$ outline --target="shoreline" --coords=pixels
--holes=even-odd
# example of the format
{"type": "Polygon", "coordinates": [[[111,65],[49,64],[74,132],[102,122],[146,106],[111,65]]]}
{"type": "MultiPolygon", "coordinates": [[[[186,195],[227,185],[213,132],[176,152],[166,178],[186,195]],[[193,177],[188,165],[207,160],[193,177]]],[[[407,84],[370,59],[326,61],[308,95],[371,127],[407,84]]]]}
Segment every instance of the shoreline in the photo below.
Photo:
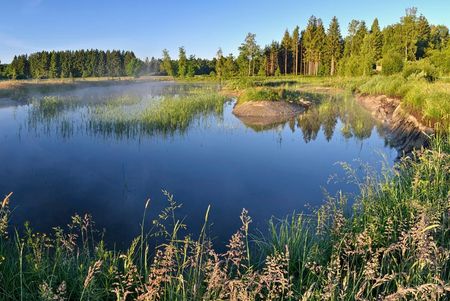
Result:
{"type": "Polygon", "coordinates": [[[435,129],[424,125],[422,121],[402,108],[401,99],[389,97],[385,95],[373,95],[357,93],[355,95],[356,101],[364,108],[371,113],[374,118],[382,123],[383,126],[390,131],[389,138],[392,144],[400,153],[407,154],[411,153],[414,149],[418,149],[429,145],[430,137],[435,133],[435,129]]]}

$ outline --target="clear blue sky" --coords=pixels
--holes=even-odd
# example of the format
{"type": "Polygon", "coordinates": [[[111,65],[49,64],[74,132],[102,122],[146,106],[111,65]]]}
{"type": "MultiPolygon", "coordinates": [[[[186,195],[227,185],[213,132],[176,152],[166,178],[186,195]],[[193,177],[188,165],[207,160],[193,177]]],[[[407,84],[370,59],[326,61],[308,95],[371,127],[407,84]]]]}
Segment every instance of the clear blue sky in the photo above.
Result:
{"type": "Polygon", "coordinates": [[[417,1],[395,0],[361,0],[357,1],[343,0],[277,0],[187,0],[183,1],[165,0],[39,0],[0,0],[0,61],[9,62],[15,54],[28,53],[41,50],[58,50],[88,48],[134,50],[137,56],[142,58],[161,55],[162,49],[167,48],[172,56],[176,56],[178,46],[184,46],[189,54],[194,54],[199,57],[213,58],[218,47],[222,47],[225,54],[236,53],[237,48],[248,32],[256,33],[258,43],[264,45],[275,39],[281,39],[283,33],[286,28],[292,29],[297,24],[303,29],[309,16],[313,14],[323,19],[326,26],[333,15],[337,16],[341,25],[342,34],[346,35],[347,25],[351,19],[363,19],[370,25],[374,17],[378,16],[381,26],[397,22],[403,14],[406,7],[416,6],[433,24],[442,24],[450,26],[450,0],[427,0],[417,1]]]}

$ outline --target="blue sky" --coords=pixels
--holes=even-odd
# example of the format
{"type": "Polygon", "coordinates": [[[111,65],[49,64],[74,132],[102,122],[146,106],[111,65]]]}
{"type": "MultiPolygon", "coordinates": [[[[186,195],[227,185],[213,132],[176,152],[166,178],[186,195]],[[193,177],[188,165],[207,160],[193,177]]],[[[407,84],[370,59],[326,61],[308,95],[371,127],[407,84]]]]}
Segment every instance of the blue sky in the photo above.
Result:
{"type": "Polygon", "coordinates": [[[311,14],[321,17],[327,26],[332,16],[336,15],[341,25],[341,32],[345,35],[349,21],[354,18],[365,20],[369,26],[374,17],[378,16],[381,26],[397,22],[404,13],[406,7],[416,6],[433,24],[442,24],[450,26],[450,0],[429,0],[417,1],[395,0],[361,0],[357,1],[341,0],[281,0],[277,1],[259,0],[188,0],[184,1],[164,0],[131,0],[125,1],[102,0],[0,0],[0,61],[9,62],[15,54],[29,53],[41,50],[56,50],[90,48],[134,50],[137,56],[142,58],[161,55],[162,49],[167,48],[174,57],[179,46],[184,46],[189,54],[194,54],[199,57],[212,58],[220,46],[225,54],[235,52],[248,31],[255,33],[259,44],[264,45],[275,39],[281,39],[285,28],[292,29],[296,24],[303,28],[311,14]]]}

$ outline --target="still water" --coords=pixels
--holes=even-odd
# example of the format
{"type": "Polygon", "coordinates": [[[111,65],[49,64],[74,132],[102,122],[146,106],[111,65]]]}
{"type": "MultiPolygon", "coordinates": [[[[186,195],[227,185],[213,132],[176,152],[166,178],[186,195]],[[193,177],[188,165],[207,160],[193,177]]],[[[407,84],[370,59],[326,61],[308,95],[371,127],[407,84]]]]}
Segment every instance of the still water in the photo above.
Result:
{"type": "Polygon", "coordinates": [[[89,87],[83,86],[73,89],[20,93],[20,103],[10,98],[0,99],[0,196],[14,191],[12,223],[16,227],[28,220],[37,231],[49,231],[54,226],[67,224],[74,213],[91,213],[99,229],[106,229],[105,239],[110,243],[125,244],[138,234],[145,203],[150,198],[149,221],[167,204],[161,189],[169,191],[182,206],[178,212],[193,233],[200,231],[207,206],[211,205],[210,219],[212,223],[211,232],[218,245],[222,244],[240,225],[239,215],[243,207],[248,210],[254,221],[252,227],[264,231],[267,220],[272,216],[283,217],[294,212],[310,212],[324,202],[324,189],[333,194],[339,187],[354,193],[356,186],[328,181],[332,174],[343,174],[336,162],[360,160],[379,169],[382,160],[391,165],[397,156],[396,150],[390,147],[383,129],[348,95],[314,95],[320,100],[316,106],[297,118],[273,125],[246,124],[232,114],[233,100],[226,102],[223,112],[205,113],[194,118],[185,129],[168,133],[112,131],[89,127],[90,108],[106,105],[112,97],[134,97],[151,100],[166,95],[180,95],[199,86],[154,82],[139,83],[89,87]],[[50,95],[68,99],[67,104],[47,107],[38,103],[50,95]]]}

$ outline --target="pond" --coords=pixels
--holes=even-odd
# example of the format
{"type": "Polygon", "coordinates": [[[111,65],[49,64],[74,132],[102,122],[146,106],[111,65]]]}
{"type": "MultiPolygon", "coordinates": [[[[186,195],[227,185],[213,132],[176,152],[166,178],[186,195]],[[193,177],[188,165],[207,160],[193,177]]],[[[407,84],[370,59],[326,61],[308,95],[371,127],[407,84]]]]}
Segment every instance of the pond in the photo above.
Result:
{"type": "Polygon", "coordinates": [[[21,102],[6,98],[0,99],[0,196],[14,191],[12,224],[17,227],[27,220],[36,231],[49,231],[55,226],[68,224],[73,213],[91,213],[98,229],[106,229],[105,238],[109,243],[126,244],[139,233],[139,226],[147,199],[151,199],[148,216],[148,224],[167,204],[163,189],[171,193],[182,206],[178,212],[193,234],[201,229],[207,207],[211,206],[209,219],[212,224],[210,231],[218,245],[223,244],[240,225],[239,214],[245,207],[253,219],[252,227],[265,231],[268,218],[285,216],[294,212],[311,212],[324,202],[324,189],[333,194],[340,188],[356,193],[356,187],[350,184],[329,182],[329,177],[335,174],[342,175],[342,169],[336,162],[352,162],[359,160],[379,170],[383,160],[390,166],[395,160],[398,152],[389,146],[386,131],[347,94],[309,94],[318,101],[309,111],[295,118],[274,124],[249,124],[241,121],[232,114],[233,100],[204,106],[201,113],[195,112],[180,119],[182,124],[159,128],[161,124],[152,119],[144,126],[133,116],[161,103],[165,97],[179,98],[180,103],[185,95],[194,98],[206,91],[211,94],[218,88],[210,85],[192,85],[169,82],[143,82],[42,91],[27,91],[26,95],[21,94],[21,102]]]}

